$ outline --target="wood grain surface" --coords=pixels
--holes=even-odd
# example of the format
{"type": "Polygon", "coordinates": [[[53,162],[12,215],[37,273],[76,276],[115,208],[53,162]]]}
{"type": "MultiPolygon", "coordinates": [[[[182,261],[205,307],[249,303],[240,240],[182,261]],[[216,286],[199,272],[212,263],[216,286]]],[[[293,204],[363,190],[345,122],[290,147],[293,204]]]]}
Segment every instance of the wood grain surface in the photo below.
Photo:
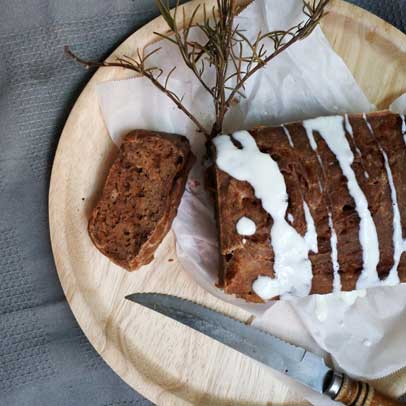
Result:
{"type": "MultiPolygon", "coordinates": [[[[116,149],[105,128],[96,97],[95,86],[98,82],[129,77],[131,73],[115,68],[99,69],[82,92],[70,114],[61,136],[53,167],[49,196],[49,216],[52,245],[58,274],[68,301],[77,320],[92,344],[114,371],[136,390],[158,405],[306,405],[300,393],[295,393],[279,381],[276,373],[226,347],[157,314],[124,300],[127,294],[139,291],[154,291],[174,294],[199,302],[244,321],[251,316],[242,310],[216,299],[202,289],[183,272],[175,254],[173,233],[168,235],[158,250],[155,261],[137,272],[129,273],[111,263],[92,244],[87,234],[87,218],[100,192],[109,167],[116,154],[116,149]]],[[[406,89],[406,38],[402,33],[373,15],[340,0],[333,0],[321,26],[335,49],[343,58],[368,97],[380,108],[385,108],[406,89]]],[[[155,40],[154,31],[162,32],[167,30],[162,19],[158,18],[132,34],[113,54],[131,54],[155,40]]],[[[406,388],[406,373],[401,372],[375,384],[384,393],[396,395],[406,388]]],[[[185,6],[187,13],[204,0],[195,0],[185,6]]]]}

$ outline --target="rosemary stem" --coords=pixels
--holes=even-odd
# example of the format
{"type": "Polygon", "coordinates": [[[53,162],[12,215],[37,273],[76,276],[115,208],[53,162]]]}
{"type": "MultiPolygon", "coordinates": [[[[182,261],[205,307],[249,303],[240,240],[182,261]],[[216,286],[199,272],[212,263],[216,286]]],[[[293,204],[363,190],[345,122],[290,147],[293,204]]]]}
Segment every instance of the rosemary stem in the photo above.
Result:
{"type": "Polygon", "coordinates": [[[173,103],[193,122],[200,132],[209,137],[210,135],[203,125],[199,121],[184,105],[179,98],[171,92],[163,85],[159,81],[150,71],[145,70],[142,60],[136,64],[134,60],[133,64],[119,59],[117,62],[99,62],[84,60],[73,53],[68,46],[64,46],[64,51],[66,55],[88,69],[96,67],[119,67],[131,70],[142,75],[142,76],[147,78],[157,89],[166,94],[173,103]]]}

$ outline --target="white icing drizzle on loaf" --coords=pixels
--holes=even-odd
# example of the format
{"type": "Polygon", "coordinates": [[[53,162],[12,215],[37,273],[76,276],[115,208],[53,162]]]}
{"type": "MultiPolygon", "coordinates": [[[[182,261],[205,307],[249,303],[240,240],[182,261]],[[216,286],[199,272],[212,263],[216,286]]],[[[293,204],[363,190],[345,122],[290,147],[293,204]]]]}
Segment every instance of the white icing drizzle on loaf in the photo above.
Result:
{"type": "MultiPolygon", "coordinates": [[[[307,230],[305,236],[306,243],[308,244],[309,249],[315,253],[319,253],[318,252],[317,234],[314,221],[307,203],[303,199],[303,207],[307,226],[307,230]]],[[[288,139],[289,145],[294,149],[294,144],[291,136],[288,129],[283,125],[281,125],[288,139]]],[[[289,212],[288,219],[291,224],[295,221],[293,217],[289,212]]],[[[319,187],[322,188],[320,181],[319,183],[319,187]]]]}
{"type": "Polygon", "coordinates": [[[365,122],[367,126],[370,133],[373,134],[374,134],[373,130],[370,123],[369,122],[367,118],[366,113],[362,113],[364,114],[362,115],[365,122]]]}
{"type": "Polygon", "coordinates": [[[350,136],[354,143],[355,147],[355,149],[358,155],[361,156],[362,154],[360,150],[356,145],[355,138],[354,139],[353,129],[349,120],[348,114],[345,114],[344,118],[345,128],[347,132],[350,136]]]}
{"type": "Polygon", "coordinates": [[[402,234],[401,220],[399,208],[397,198],[397,194],[394,182],[392,173],[387,155],[382,149],[381,151],[384,157],[385,167],[387,174],[391,191],[391,195],[393,211],[393,234],[394,256],[394,264],[390,271],[389,275],[385,280],[385,285],[396,285],[400,283],[400,279],[398,273],[398,267],[400,260],[400,258],[404,250],[404,244],[402,234]]]}
{"type": "Polygon", "coordinates": [[[253,283],[252,286],[253,291],[261,298],[265,301],[275,297],[275,290],[274,283],[275,279],[271,278],[272,277],[260,275],[253,283]]]}
{"type": "Polygon", "coordinates": [[[404,142],[406,145],[406,123],[405,116],[404,114],[400,114],[400,117],[402,121],[402,125],[401,129],[403,137],[404,142]]]}
{"type": "Polygon", "coordinates": [[[236,225],[236,229],[239,235],[246,236],[251,236],[255,234],[256,232],[256,225],[254,221],[249,218],[245,216],[242,216],[238,221],[236,225]]]}
{"type": "MultiPolygon", "coordinates": [[[[393,244],[394,250],[393,259],[394,263],[387,277],[382,283],[386,285],[396,285],[400,283],[400,281],[397,269],[400,261],[401,254],[403,253],[405,245],[402,234],[401,218],[398,204],[396,188],[395,187],[392,173],[389,162],[388,156],[378,141],[376,140],[380,151],[384,159],[385,168],[391,192],[391,196],[393,212],[393,244]]],[[[364,113],[363,117],[372,136],[374,136],[374,132],[365,114],[364,113]]]]}
{"type": "MultiPolygon", "coordinates": [[[[355,148],[356,151],[359,157],[362,157],[362,155],[361,151],[357,145],[353,132],[353,129],[349,120],[349,118],[348,114],[345,114],[344,117],[345,128],[347,132],[350,136],[354,144],[355,148]]],[[[369,179],[369,175],[367,171],[365,169],[364,172],[364,177],[367,179],[369,179]]]]}
{"type": "MultiPolygon", "coordinates": [[[[341,280],[339,272],[338,252],[337,247],[337,235],[334,228],[332,217],[332,213],[328,209],[328,222],[330,230],[331,259],[332,263],[334,276],[333,283],[333,288],[334,292],[341,291],[341,280]]],[[[326,176],[324,167],[320,156],[317,148],[317,144],[314,138],[313,131],[309,131],[305,128],[306,132],[310,145],[312,149],[315,153],[320,166],[324,176],[326,176]]],[[[318,180],[320,190],[323,194],[323,187],[319,178],[319,182],[318,180]]]]}
{"type": "Polygon", "coordinates": [[[313,275],[311,263],[308,257],[309,249],[305,240],[285,219],[288,206],[288,199],[285,181],[277,163],[269,155],[260,151],[253,137],[246,131],[233,133],[232,137],[241,144],[242,148],[237,148],[233,143],[230,136],[226,135],[216,136],[213,141],[217,152],[216,164],[219,168],[238,180],[247,182],[253,187],[256,197],[261,200],[263,209],[273,218],[273,224],[271,230],[271,241],[275,256],[274,268],[275,278],[259,277],[253,284],[253,291],[264,300],[268,300],[276,296],[287,296],[292,295],[301,297],[306,296],[310,293],[313,275]]]}
{"type": "Polygon", "coordinates": [[[356,287],[360,289],[378,285],[379,279],[376,268],[379,261],[379,246],[376,228],[371,214],[368,208],[368,202],[363,192],[358,183],[354,172],[351,166],[353,162],[354,157],[348,142],[345,136],[344,125],[342,116],[330,116],[307,120],[303,122],[304,127],[309,138],[313,149],[317,149],[313,135],[313,131],[317,131],[327,144],[331,151],[334,153],[344,175],[347,179],[347,184],[350,195],[354,198],[355,208],[360,218],[359,240],[363,250],[363,269],[356,287]]]}
{"type": "Polygon", "coordinates": [[[306,242],[309,249],[315,253],[318,253],[318,249],[317,234],[314,221],[307,203],[303,200],[303,207],[307,226],[307,230],[304,238],[306,242]]]}
{"type": "Polygon", "coordinates": [[[349,120],[349,118],[348,114],[345,114],[344,116],[345,128],[349,135],[354,139],[353,129],[349,120]]]}
{"type": "Polygon", "coordinates": [[[289,145],[293,148],[294,148],[294,144],[291,136],[287,128],[283,125],[281,126],[283,129],[285,134],[288,139],[289,145]]]}
{"type": "Polygon", "coordinates": [[[333,292],[340,292],[342,288],[341,279],[339,272],[340,267],[339,266],[338,258],[337,241],[337,236],[333,225],[332,216],[330,212],[329,214],[328,221],[330,229],[331,234],[330,238],[331,252],[331,258],[333,266],[333,292]]]}
{"type": "MultiPolygon", "coordinates": [[[[322,170],[324,175],[325,175],[325,172],[321,157],[318,152],[317,148],[317,144],[316,142],[312,131],[308,131],[304,125],[306,132],[307,136],[309,140],[310,145],[313,150],[316,154],[317,159],[322,170]]],[[[303,124],[305,123],[304,121],[303,124]]]]}
{"type": "MultiPolygon", "coordinates": [[[[309,249],[315,253],[318,253],[317,234],[314,221],[307,203],[303,199],[303,206],[305,218],[307,226],[307,230],[305,235],[305,239],[309,249]]],[[[294,149],[294,144],[291,136],[288,129],[283,125],[281,125],[288,139],[289,145],[294,149]]],[[[290,212],[287,216],[288,220],[291,224],[295,221],[293,216],[290,212]]],[[[319,185],[322,193],[322,186],[319,181],[319,185]]]]}

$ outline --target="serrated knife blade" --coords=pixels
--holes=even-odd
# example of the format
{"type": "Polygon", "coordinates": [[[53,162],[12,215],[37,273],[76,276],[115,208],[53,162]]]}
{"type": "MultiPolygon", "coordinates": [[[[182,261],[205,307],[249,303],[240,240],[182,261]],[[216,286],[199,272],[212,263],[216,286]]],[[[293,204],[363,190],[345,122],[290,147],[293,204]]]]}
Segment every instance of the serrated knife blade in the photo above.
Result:
{"type": "Polygon", "coordinates": [[[281,372],[319,392],[323,392],[323,383],[329,370],[322,358],[302,348],[290,344],[270,334],[231,318],[225,315],[190,301],[173,296],[155,293],[134,293],[125,298],[144,306],[181,323],[226,345],[268,366],[281,372]]]}
{"type": "Polygon", "coordinates": [[[156,293],[134,293],[125,298],[144,306],[181,323],[220,342],[274,369],[279,371],[317,391],[326,394],[332,399],[348,406],[406,406],[403,400],[396,401],[382,394],[367,383],[354,380],[344,374],[329,369],[325,364],[323,358],[301,348],[290,344],[266,332],[243,323],[199,304],[174,296],[156,293]]]}

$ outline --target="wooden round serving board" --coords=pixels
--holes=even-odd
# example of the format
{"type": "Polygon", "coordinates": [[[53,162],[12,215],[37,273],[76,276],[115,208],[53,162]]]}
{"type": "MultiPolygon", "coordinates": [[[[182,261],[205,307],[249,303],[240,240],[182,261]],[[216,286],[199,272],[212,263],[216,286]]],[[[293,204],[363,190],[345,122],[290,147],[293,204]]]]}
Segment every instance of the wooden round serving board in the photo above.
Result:
{"type": "MultiPolygon", "coordinates": [[[[242,310],[216,299],[199,287],[182,269],[176,258],[173,234],[169,234],[159,248],[153,263],[136,272],[129,273],[114,265],[93,246],[87,234],[87,219],[100,191],[116,151],[103,122],[96,97],[95,86],[98,82],[129,77],[130,73],[118,68],[107,68],[98,70],[83,91],[71,112],[61,136],[53,167],[49,198],[49,212],[52,246],[58,272],[66,297],[77,320],[93,346],[117,374],[136,390],[158,405],[267,405],[304,405],[301,395],[281,384],[271,369],[263,367],[234,351],[179,324],[123,299],[127,294],[140,291],[153,291],[170,293],[194,300],[242,320],[246,320],[251,316],[242,310]]],[[[358,8],[339,0],[333,0],[322,24],[323,29],[334,48],[343,58],[370,100],[381,109],[406,90],[406,36],[380,19],[358,8]]],[[[131,55],[156,39],[153,33],[167,30],[162,18],[157,18],[130,36],[114,53],[131,55]]],[[[397,394],[405,387],[406,375],[401,373],[377,383],[379,387],[388,393],[397,394]]],[[[187,15],[200,2],[205,0],[195,0],[185,6],[187,15]]],[[[212,5],[213,0],[205,1],[212,5]]]]}

